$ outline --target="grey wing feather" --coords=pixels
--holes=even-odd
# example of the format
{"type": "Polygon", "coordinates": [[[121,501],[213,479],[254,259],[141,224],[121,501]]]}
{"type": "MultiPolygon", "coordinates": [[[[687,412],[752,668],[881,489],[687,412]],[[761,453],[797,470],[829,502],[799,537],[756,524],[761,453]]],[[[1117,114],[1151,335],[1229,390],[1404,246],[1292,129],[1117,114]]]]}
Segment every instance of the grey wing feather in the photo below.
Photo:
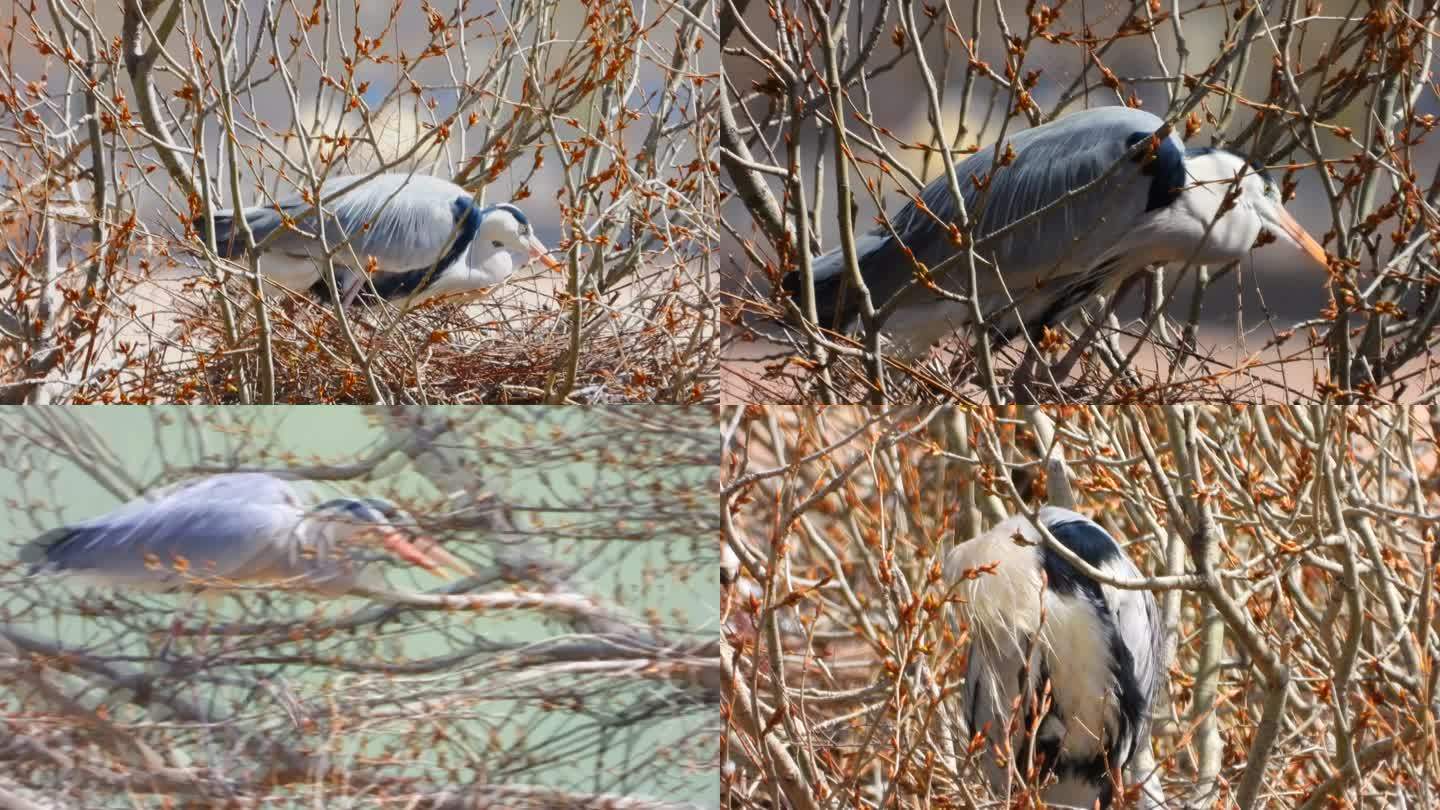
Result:
{"type": "MultiPolygon", "coordinates": [[[[383,174],[357,186],[364,176],[350,175],[332,177],[323,183],[326,241],[331,249],[348,237],[356,258],[375,257],[381,270],[407,270],[440,257],[456,224],[452,205],[459,196],[471,196],[462,188],[444,179],[426,175],[383,174]]],[[[293,255],[318,257],[323,255],[313,205],[295,194],[277,200],[277,207],[285,210],[305,233],[280,229],[281,217],[275,207],[246,208],[245,215],[257,239],[271,237],[265,249],[293,255]]],[[[217,243],[221,241],[222,217],[228,222],[232,212],[217,212],[217,243]]],[[[336,255],[339,262],[347,264],[350,253],[344,249],[336,255]]]]}
{"type": "MultiPolygon", "coordinates": [[[[1128,151],[1127,138],[1137,132],[1152,132],[1164,124],[1157,116],[1130,108],[1110,107],[1067,116],[1050,127],[1028,130],[1009,140],[1018,155],[1012,164],[995,171],[986,201],[967,177],[991,172],[993,150],[983,150],[962,162],[956,173],[965,185],[967,210],[980,206],[976,240],[987,240],[991,235],[1101,177],[1128,151]]],[[[1151,182],[1137,162],[1119,166],[1103,183],[1059,207],[1037,216],[1004,236],[979,243],[980,253],[993,257],[1007,277],[1026,271],[1042,271],[1073,258],[1078,245],[1106,249],[1145,211],[1151,182]]],[[[952,220],[957,212],[947,186],[941,184],[938,194],[925,202],[939,215],[952,220]]]]}
{"type": "MultiPolygon", "coordinates": [[[[1136,683],[1147,707],[1152,704],[1159,684],[1159,668],[1162,664],[1163,629],[1160,624],[1157,602],[1152,591],[1121,589],[1101,583],[1100,588],[1113,615],[1116,634],[1131,656],[1136,683]]],[[[1040,521],[1053,529],[1067,523],[1082,522],[1098,529],[1119,549],[1112,536],[1090,518],[1067,509],[1047,505],[1040,510],[1040,521]]],[[[1119,579],[1142,580],[1144,575],[1129,556],[1121,550],[1118,555],[1105,561],[1099,568],[1106,573],[1119,579]]],[[[1116,758],[1121,762],[1128,762],[1137,745],[1148,739],[1148,715],[1141,715],[1138,726],[1130,729],[1118,741],[1123,749],[1116,758]]]]}
{"type": "Polygon", "coordinates": [[[135,500],[108,514],[47,532],[21,549],[20,558],[43,569],[60,572],[93,573],[113,583],[153,584],[178,579],[172,564],[183,557],[192,576],[238,577],[259,560],[288,552],[279,545],[289,538],[303,512],[293,491],[282,480],[260,474],[236,474],[203,479],[155,500],[135,500]],[[155,558],[161,563],[158,569],[152,568],[155,558]]]}
{"type": "MultiPolygon", "coordinates": [[[[1157,602],[1152,592],[1123,590],[1103,586],[1107,599],[1114,607],[1116,618],[1116,631],[1121,639],[1141,640],[1127,645],[1133,660],[1137,683],[1148,705],[1153,705],[1160,681],[1160,670],[1164,657],[1163,646],[1164,630],[1161,625],[1157,602]]],[[[1147,711],[1128,742],[1128,750],[1122,752],[1121,761],[1128,761],[1137,746],[1148,740],[1149,717],[1147,711]]],[[[1122,557],[1123,563],[1119,565],[1119,575],[1131,579],[1140,579],[1144,576],[1128,557],[1122,557]]]]}
{"type": "MultiPolygon", "coordinates": [[[[1149,112],[1123,107],[1109,107],[1074,113],[1045,126],[1022,131],[1004,140],[1017,154],[1012,164],[996,169],[994,148],[985,148],[956,164],[955,170],[977,240],[985,238],[1102,176],[1128,151],[1127,138],[1137,132],[1154,133],[1164,122],[1149,112]],[[993,174],[986,196],[970,179],[993,174]]],[[[1018,297],[1027,286],[1060,264],[1092,264],[1104,254],[1146,209],[1150,182],[1138,164],[1119,166],[1106,181],[1067,204],[1032,219],[1003,236],[977,245],[980,256],[993,259],[1004,274],[1006,288],[1018,297]]],[[[957,218],[958,210],[946,178],[942,175],[924,188],[920,196],[930,214],[909,203],[891,220],[897,234],[914,252],[915,258],[933,270],[958,252],[946,226],[957,218]]],[[[880,228],[860,256],[862,274],[878,307],[911,282],[913,266],[887,229],[880,228]]],[[[842,263],[837,252],[817,260],[816,278],[836,284],[842,263]]],[[[948,289],[964,289],[954,280],[963,267],[947,266],[948,289]]],[[[986,283],[982,269],[982,295],[1000,291],[998,282],[986,283]]]]}
{"type": "MultiPolygon", "coordinates": [[[[812,274],[814,278],[818,323],[825,327],[836,325],[843,329],[844,323],[859,307],[858,295],[852,291],[844,301],[841,294],[845,279],[843,253],[835,250],[814,259],[812,266],[812,274]],[[836,324],[837,313],[841,322],[836,324]]],[[[857,261],[875,305],[879,308],[898,286],[885,283],[890,279],[874,270],[880,267],[902,267],[903,256],[894,242],[886,233],[870,233],[856,236],[857,261]]],[[[801,305],[800,276],[799,272],[786,275],[782,280],[784,287],[795,299],[797,306],[801,305]]],[[[909,280],[906,276],[897,280],[902,284],[909,280]]]]}
{"type": "MultiPolygon", "coordinates": [[[[1151,705],[1158,687],[1163,630],[1160,624],[1157,603],[1151,591],[1121,589],[1101,584],[1101,590],[1114,616],[1115,632],[1130,654],[1134,665],[1135,678],[1146,705],[1151,705]]],[[[1128,762],[1138,744],[1148,739],[1148,715],[1142,715],[1138,727],[1132,728],[1118,741],[1123,749],[1116,757],[1121,763],[1128,762]]],[[[1134,580],[1143,579],[1144,575],[1129,556],[1123,553],[1105,562],[1100,568],[1116,578],[1134,580]]],[[[1040,513],[1041,520],[1049,526],[1081,521],[1105,530],[1086,516],[1060,507],[1044,506],[1040,513]]]]}

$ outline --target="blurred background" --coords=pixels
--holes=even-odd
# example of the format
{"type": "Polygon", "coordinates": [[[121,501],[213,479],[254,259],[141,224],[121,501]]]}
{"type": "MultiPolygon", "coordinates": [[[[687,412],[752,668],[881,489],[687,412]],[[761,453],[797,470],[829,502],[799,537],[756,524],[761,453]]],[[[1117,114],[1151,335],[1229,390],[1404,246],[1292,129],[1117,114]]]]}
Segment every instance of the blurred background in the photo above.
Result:
{"type": "Polygon", "coordinates": [[[264,409],[16,409],[0,412],[5,547],[0,570],[0,785],[49,807],[219,806],[230,800],[274,806],[550,807],[625,798],[641,808],[714,806],[717,604],[714,495],[718,448],[711,414],[658,407],[642,413],[537,408],[373,409],[324,407],[264,409]],[[96,516],[162,484],[236,468],[289,471],[315,502],[340,495],[387,498],[413,514],[421,530],[476,567],[476,576],[448,584],[402,565],[384,567],[391,588],[409,592],[500,595],[523,592],[588,599],[594,612],[569,614],[538,605],[508,609],[409,609],[353,597],[327,599],[260,587],[225,595],[212,611],[192,596],[90,588],[51,578],[29,577],[13,557],[19,545],[55,527],[96,516]]]}

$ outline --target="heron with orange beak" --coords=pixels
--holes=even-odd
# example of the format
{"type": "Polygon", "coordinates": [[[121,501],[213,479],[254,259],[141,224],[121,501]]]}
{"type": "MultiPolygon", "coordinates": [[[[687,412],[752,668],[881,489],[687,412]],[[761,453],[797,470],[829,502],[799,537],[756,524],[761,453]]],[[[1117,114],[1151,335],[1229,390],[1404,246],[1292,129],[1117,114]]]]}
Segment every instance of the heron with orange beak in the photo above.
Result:
{"type": "Polygon", "coordinates": [[[324,597],[340,596],[362,587],[369,594],[377,588],[376,549],[437,574],[472,575],[470,566],[412,528],[413,521],[394,505],[377,498],[337,498],[309,508],[287,480],[265,473],[231,473],[202,478],[129,503],[102,516],[54,529],[22,546],[19,559],[31,564],[30,574],[57,574],[86,584],[157,591],[190,591],[210,594],[254,586],[292,589],[324,597]]]}
{"type": "MultiPolygon", "coordinates": [[[[798,271],[783,278],[783,287],[802,308],[812,292],[818,326],[853,331],[862,326],[862,303],[850,262],[854,262],[875,311],[877,327],[896,355],[909,362],[926,358],[933,346],[957,329],[985,329],[996,346],[1027,335],[1027,351],[1035,358],[1046,327],[1060,327],[1097,299],[1106,302],[1091,325],[1103,323],[1124,290],[1149,268],[1165,264],[1173,269],[1229,263],[1249,256],[1263,230],[1287,245],[1296,265],[1324,272],[1329,266],[1324,248],[1284,209],[1281,188],[1265,167],[1240,154],[1211,147],[1188,148],[1163,120],[1149,112],[1123,105],[1083,110],[1007,136],[1001,148],[984,147],[953,165],[953,176],[943,172],[879,228],[855,237],[849,259],[839,248],[814,258],[809,282],[798,271]],[[957,181],[963,207],[951,187],[957,181]]],[[[1089,343],[1095,332],[1086,330],[1080,343],[1089,343]]],[[[1062,380],[1068,368],[1051,369],[1062,380]]]]}
{"type": "Polygon", "coordinates": [[[505,202],[481,207],[470,191],[446,179],[423,174],[396,172],[374,175],[337,175],[319,184],[323,204],[317,212],[314,199],[302,190],[280,194],[263,205],[237,210],[220,210],[192,221],[199,234],[214,232],[216,255],[235,261],[248,255],[242,223],[256,240],[260,274],[273,284],[332,302],[332,292],[322,270],[327,255],[333,254],[339,298],[346,306],[361,297],[416,303],[488,288],[510,279],[521,268],[536,261],[553,271],[562,267],[536,235],[531,222],[519,207],[505,202]]]}

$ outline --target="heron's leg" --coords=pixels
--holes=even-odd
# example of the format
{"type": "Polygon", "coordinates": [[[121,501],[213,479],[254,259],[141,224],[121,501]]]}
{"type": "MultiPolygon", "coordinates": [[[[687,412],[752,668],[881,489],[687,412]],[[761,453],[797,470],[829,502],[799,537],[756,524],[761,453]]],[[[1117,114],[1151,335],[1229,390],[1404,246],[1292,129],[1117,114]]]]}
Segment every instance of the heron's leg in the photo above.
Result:
{"type": "Polygon", "coordinates": [[[225,600],[225,593],[212,590],[205,590],[199,592],[195,597],[203,602],[204,621],[199,632],[199,637],[196,642],[197,651],[205,653],[210,638],[216,628],[217,618],[221,612],[221,607],[225,600]]]}
{"type": "Polygon", "coordinates": [[[208,653],[208,641],[212,628],[212,619],[209,611],[205,610],[201,623],[195,632],[195,637],[192,641],[192,648],[193,652],[200,655],[204,655],[208,653]]]}
{"type": "Polygon", "coordinates": [[[1106,778],[1111,780],[1113,788],[1113,796],[1118,797],[1124,797],[1125,793],[1125,789],[1122,772],[1122,768],[1117,764],[1112,764],[1109,769],[1106,778]]]}
{"type": "Polygon", "coordinates": [[[1011,380],[1012,397],[1017,404],[1032,404],[1036,402],[1035,394],[1031,387],[1040,363],[1040,357],[1039,352],[1033,340],[1027,339],[1025,352],[1019,364],[1012,373],[1011,380]]]}
{"type": "Polygon", "coordinates": [[[1098,317],[1091,321],[1082,334],[1071,346],[1064,357],[1050,368],[1050,377],[1056,381],[1065,380],[1086,348],[1093,342],[1101,324],[1108,320],[1117,308],[1119,303],[1141,278],[1144,273],[1135,273],[1125,279],[1116,290],[1098,317]]]}
{"type": "Polygon", "coordinates": [[[340,295],[342,306],[346,308],[350,307],[363,288],[367,279],[363,273],[357,272],[351,272],[346,275],[340,295]]]}
{"type": "Polygon", "coordinates": [[[1085,350],[1094,340],[1100,326],[1114,306],[1115,299],[1113,297],[1099,317],[1092,320],[1077,339],[1073,342],[1063,358],[1049,367],[1047,371],[1052,381],[1057,383],[1067,378],[1073,367],[1085,350]]]}
{"type": "Polygon", "coordinates": [[[204,622],[197,633],[196,647],[198,651],[204,652],[205,639],[211,634],[214,612],[224,597],[207,591],[197,592],[189,591],[181,600],[172,620],[169,634],[157,654],[157,658],[163,660],[169,655],[172,646],[179,637],[184,634],[184,617],[194,613],[197,600],[203,599],[206,605],[204,622]]]}

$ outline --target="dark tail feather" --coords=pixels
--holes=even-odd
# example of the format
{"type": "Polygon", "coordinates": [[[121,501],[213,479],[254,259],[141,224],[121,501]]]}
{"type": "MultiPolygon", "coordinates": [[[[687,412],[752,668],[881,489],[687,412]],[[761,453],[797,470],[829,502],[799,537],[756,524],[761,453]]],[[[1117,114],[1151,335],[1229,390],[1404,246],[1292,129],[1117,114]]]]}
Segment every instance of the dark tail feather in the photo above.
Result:
{"type": "Polygon", "coordinates": [[[45,533],[25,544],[19,550],[18,559],[22,562],[30,565],[28,573],[33,575],[48,567],[59,568],[65,567],[60,559],[67,545],[86,539],[87,533],[82,529],[63,527],[45,533]]]}
{"type": "MultiPolygon", "coordinates": [[[[843,253],[836,249],[814,259],[812,263],[818,319],[821,327],[845,329],[858,314],[860,305],[859,297],[848,282],[848,277],[843,267],[843,253]]],[[[876,306],[880,307],[894,291],[893,284],[887,288],[885,274],[890,267],[899,266],[897,252],[889,235],[882,232],[873,232],[857,236],[855,243],[860,270],[876,306]]],[[[800,304],[800,274],[794,273],[782,279],[783,288],[800,304]]]]}
{"type": "MultiPolygon", "coordinates": [[[[220,211],[214,215],[216,249],[220,256],[233,259],[240,258],[244,253],[244,241],[240,230],[235,227],[234,215],[228,211],[220,211]]],[[[275,212],[264,209],[249,209],[244,213],[257,244],[261,241],[279,226],[280,220],[275,212]]],[[[202,216],[192,220],[192,224],[203,242],[206,237],[206,218],[202,216]]]]}
{"type": "MultiPolygon", "coordinates": [[[[397,273],[378,273],[371,277],[370,282],[363,285],[356,299],[372,303],[382,300],[394,301],[404,299],[417,289],[422,289],[421,282],[426,282],[423,287],[427,287],[442,275],[440,271],[432,272],[429,266],[415,270],[397,273]],[[373,283],[374,292],[370,289],[373,283]]],[[[322,303],[333,303],[333,296],[327,282],[323,278],[310,287],[311,294],[322,303]]],[[[350,284],[353,277],[352,270],[337,267],[336,281],[342,291],[350,284]]]]}
{"type": "MultiPolygon", "coordinates": [[[[334,294],[322,271],[321,278],[312,285],[309,290],[310,295],[318,302],[328,304],[334,302],[334,294]]],[[[335,279],[339,289],[343,290],[347,288],[352,272],[343,267],[335,267],[335,279]]],[[[365,294],[362,289],[361,295],[365,294]]]]}
{"type": "MultiPolygon", "coordinates": [[[[218,255],[229,258],[238,258],[243,252],[243,246],[234,227],[233,217],[228,214],[216,214],[214,218],[215,228],[215,241],[218,255]]],[[[202,216],[192,220],[192,224],[199,235],[202,243],[207,240],[206,218],[202,216]]]]}
{"type": "MultiPolygon", "coordinates": [[[[835,318],[837,311],[841,313],[839,327],[843,328],[856,314],[858,303],[857,296],[844,294],[849,291],[844,275],[838,272],[817,279],[814,284],[816,305],[819,326],[830,328],[837,326],[835,318]]],[[[802,277],[799,272],[787,274],[782,280],[782,285],[788,295],[803,309],[802,277]]],[[[820,262],[816,262],[814,267],[818,269],[820,262]]]]}

